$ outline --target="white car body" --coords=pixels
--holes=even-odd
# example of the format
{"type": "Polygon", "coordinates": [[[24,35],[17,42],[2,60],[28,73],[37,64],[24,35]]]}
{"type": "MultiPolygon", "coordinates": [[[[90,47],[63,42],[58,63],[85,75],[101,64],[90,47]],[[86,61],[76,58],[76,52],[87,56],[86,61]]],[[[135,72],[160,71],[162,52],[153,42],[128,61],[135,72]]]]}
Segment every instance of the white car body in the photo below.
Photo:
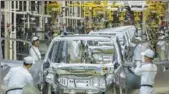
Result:
{"type": "MultiPolygon", "coordinates": [[[[72,47],[68,44],[72,44],[68,42],[77,41],[82,41],[78,43],[83,43],[84,43],[86,48],[88,49],[83,51],[86,53],[90,53],[91,47],[91,46],[94,47],[99,46],[99,43],[97,42],[112,42],[112,47],[110,46],[108,46],[112,49],[116,47],[115,46],[111,40],[109,38],[97,36],[83,35],[74,35],[72,36],[66,36],[54,38],[50,45],[46,55],[45,58],[45,63],[46,61],[49,65],[48,68],[46,68],[44,69],[48,71],[48,73],[45,77],[45,79],[48,84],[48,86],[50,86],[56,90],[55,92],[59,90],[61,94],[66,93],[72,93],[70,92],[79,93],[88,93],[92,92],[93,93],[97,93],[106,92],[106,88],[110,85],[112,84],[113,80],[114,66],[115,62],[119,62],[119,68],[121,65],[121,58],[119,54],[118,55],[119,51],[118,49],[114,49],[115,52],[116,50],[116,60],[112,60],[109,58],[107,63],[93,63],[89,62],[91,57],[89,56],[91,55],[87,54],[87,60],[84,60],[80,59],[80,63],[77,59],[77,62],[75,62],[70,60],[71,56],[69,56],[68,63],[64,60],[61,60],[58,62],[56,62],[49,58],[54,58],[52,57],[50,52],[55,52],[54,48],[52,47],[55,47],[55,43],[63,43],[63,46],[65,42],[70,49],[72,47]],[[57,77],[55,76],[56,74],[57,76],[57,77]]],[[[66,50],[66,46],[62,47],[60,48],[63,48],[65,52],[66,50]]],[[[78,57],[76,58],[78,58],[82,55],[78,55],[78,57]]],[[[48,89],[47,91],[53,92],[48,89]]],[[[60,55],[56,54],[56,57],[60,55]]],[[[100,44],[101,49],[103,50],[101,46],[100,44]]],[[[71,53],[73,49],[74,50],[73,48],[71,51],[71,53]]],[[[79,51],[74,51],[77,52],[79,51]]],[[[67,54],[70,52],[66,53],[67,54]]]]}
{"type": "Polygon", "coordinates": [[[121,45],[123,55],[129,58],[131,58],[126,55],[131,52],[131,50],[137,45],[132,42],[135,41],[136,36],[137,32],[135,31],[137,31],[135,27],[136,26],[129,25],[131,26],[122,26],[113,28],[109,28],[96,31],[93,31],[88,34],[91,35],[98,35],[106,37],[110,37],[114,38],[115,36],[118,37],[119,40],[121,45]]]}

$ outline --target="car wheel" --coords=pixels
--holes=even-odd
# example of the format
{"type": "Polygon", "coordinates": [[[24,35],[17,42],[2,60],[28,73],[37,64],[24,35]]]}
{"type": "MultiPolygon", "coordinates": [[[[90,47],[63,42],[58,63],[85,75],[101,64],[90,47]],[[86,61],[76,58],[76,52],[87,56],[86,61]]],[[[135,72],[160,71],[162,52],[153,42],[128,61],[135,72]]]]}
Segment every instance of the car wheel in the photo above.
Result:
{"type": "Polygon", "coordinates": [[[127,89],[122,88],[124,89],[122,89],[122,94],[127,94],[127,89]]]}
{"type": "Polygon", "coordinates": [[[58,91],[59,92],[54,92],[53,89],[52,85],[51,85],[46,82],[45,82],[43,86],[42,94],[64,94],[62,93],[58,91]]]}
{"type": "Polygon", "coordinates": [[[119,88],[119,90],[118,94],[128,94],[127,91],[127,89],[121,87],[117,87],[119,88]]]}
{"type": "Polygon", "coordinates": [[[113,89],[113,94],[120,94],[120,90],[119,86],[114,86],[113,89]]]}
{"type": "Polygon", "coordinates": [[[45,82],[43,86],[42,94],[52,94],[52,86],[46,82],[45,82]]]}

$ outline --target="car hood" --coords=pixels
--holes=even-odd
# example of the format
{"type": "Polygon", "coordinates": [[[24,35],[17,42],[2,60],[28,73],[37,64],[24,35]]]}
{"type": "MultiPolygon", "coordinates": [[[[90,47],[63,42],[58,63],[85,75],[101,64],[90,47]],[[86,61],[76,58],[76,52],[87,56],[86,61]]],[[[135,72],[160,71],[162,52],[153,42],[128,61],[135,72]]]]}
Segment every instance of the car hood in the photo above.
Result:
{"type": "Polygon", "coordinates": [[[57,64],[55,63],[51,65],[51,67],[57,74],[64,75],[103,75],[111,73],[113,73],[114,70],[113,65],[112,63],[106,64],[78,64],[80,63],[76,64],[57,64]]]}

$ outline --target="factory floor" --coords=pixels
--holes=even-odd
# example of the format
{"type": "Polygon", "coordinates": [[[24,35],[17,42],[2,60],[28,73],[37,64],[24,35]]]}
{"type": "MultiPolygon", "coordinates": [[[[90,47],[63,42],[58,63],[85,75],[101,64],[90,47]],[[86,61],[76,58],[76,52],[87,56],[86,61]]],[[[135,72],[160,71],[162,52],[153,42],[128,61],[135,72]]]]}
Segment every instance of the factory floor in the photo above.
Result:
{"type": "MultiPolygon", "coordinates": [[[[160,87],[162,88],[158,87],[160,88],[154,88],[156,93],[157,94],[169,94],[169,87],[160,87]]],[[[139,90],[135,90],[132,94],[139,94],[139,90]]]]}

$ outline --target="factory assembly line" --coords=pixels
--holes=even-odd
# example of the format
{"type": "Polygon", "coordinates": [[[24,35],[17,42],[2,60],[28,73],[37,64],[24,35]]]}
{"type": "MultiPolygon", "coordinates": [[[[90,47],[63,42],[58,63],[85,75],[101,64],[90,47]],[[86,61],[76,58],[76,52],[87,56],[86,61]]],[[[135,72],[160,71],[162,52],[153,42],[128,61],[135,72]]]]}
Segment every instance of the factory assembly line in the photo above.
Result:
{"type": "Polygon", "coordinates": [[[117,1],[104,0],[94,1],[83,0],[55,1],[9,1],[0,1],[1,8],[0,15],[1,26],[0,47],[0,94],[169,94],[169,26],[168,28],[169,1],[152,1],[154,0],[130,1],[123,0],[117,1]]]}

